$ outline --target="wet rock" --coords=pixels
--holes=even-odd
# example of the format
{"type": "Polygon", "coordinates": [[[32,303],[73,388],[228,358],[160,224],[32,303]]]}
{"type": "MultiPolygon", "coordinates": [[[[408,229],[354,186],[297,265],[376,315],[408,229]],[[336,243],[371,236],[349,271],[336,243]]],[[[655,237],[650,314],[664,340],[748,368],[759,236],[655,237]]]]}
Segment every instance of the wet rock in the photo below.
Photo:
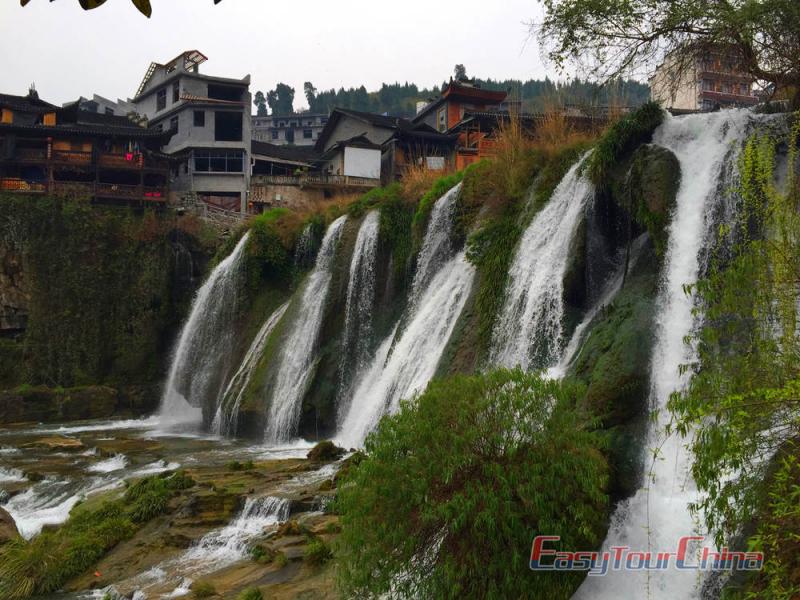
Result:
{"type": "Polygon", "coordinates": [[[74,452],[84,450],[86,446],[78,439],[58,436],[41,438],[23,446],[25,448],[40,448],[55,452],[55,451],[66,452],[74,452]]]}
{"type": "Polygon", "coordinates": [[[0,546],[20,536],[13,518],[6,510],[0,507],[0,546]]]}
{"type": "Polygon", "coordinates": [[[16,389],[0,393],[0,423],[40,422],[45,423],[87,419],[107,418],[115,414],[118,402],[118,392],[113,388],[102,386],[88,386],[72,388],[50,388],[46,386],[21,386],[16,389]]]}
{"type": "Polygon", "coordinates": [[[309,460],[317,462],[332,462],[339,459],[346,454],[346,450],[337,446],[331,441],[322,441],[317,444],[308,452],[307,457],[309,460]]]}

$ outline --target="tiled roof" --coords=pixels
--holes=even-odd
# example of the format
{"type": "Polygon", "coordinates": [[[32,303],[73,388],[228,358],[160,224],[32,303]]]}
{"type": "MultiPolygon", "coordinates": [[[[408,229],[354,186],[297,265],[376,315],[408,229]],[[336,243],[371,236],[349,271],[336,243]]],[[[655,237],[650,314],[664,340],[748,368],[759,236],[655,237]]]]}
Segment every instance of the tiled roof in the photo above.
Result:
{"type": "Polygon", "coordinates": [[[36,97],[26,96],[20,96],[0,93],[0,105],[15,110],[26,112],[43,112],[56,109],[57,107],[36,97]]]}
{"type": "Polygon", "coordinates": [[[277,145],[252,139],[251,146],[251,150],[252,154],[284,160],[300,162],[309,162],[319,157],[319,155],[313,146],[303,146],[277,145]]]}

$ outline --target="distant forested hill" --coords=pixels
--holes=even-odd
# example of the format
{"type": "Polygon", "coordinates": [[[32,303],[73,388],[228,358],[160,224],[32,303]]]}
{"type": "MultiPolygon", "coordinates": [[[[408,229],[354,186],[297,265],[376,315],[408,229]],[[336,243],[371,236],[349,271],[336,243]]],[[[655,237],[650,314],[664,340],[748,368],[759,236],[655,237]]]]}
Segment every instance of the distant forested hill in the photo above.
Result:
{"type": "MultiPolygon", "coordinates": [[[[523,111],[538,111],[553,103],[564,104],[613,105],[637,106],[649,100],[649,86],[632,80],[618,81],[602,87],[594,83],[577,79],[564,83],[548,80],[511,80],[475,79],[484,88],[510,91],[513,97],[522,99],[523,111]]],[[[415,115],[416,102],[438,97],[442,87],[421,88],[412,83],[383,84],[378,91],[368,92],[365,87],[318,90],[310,82],[305,85],[304,94],[311,111],[317,113],[326,113],[336,107],[408,117],[415,115]]]]}

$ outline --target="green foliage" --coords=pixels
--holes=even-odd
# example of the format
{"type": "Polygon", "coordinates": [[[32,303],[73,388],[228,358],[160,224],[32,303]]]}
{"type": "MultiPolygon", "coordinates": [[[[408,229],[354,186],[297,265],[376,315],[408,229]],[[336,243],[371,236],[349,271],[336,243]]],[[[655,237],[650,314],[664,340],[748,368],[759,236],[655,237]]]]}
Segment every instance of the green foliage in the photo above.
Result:
{"type": "Polygon", "coordinates": [[[478,335],[483,347],[488,348],[491,343],[492,332],[497,315],[503,304],[509,269],[513,258],[515,249],[523,231],[519,218],[519,208],[510,205],[503,215],[488,222],[468,238],[467,259],[477,268],[480,278],[480,285],[476,298],[475,308],[478,314],[478,335]]]}
{"type": "Polygon", "coordinates": [[[8,389],[13,387],[21,381],[22,374],[19,368],[23,360],[22,348],[22,343],[15,340],[2,338],[0,341],[0,389],[8,389]]]}
{"type": "Polygon", "coordinates": [[[723,47],[730,48],[731,55],[742,57],[741,68],[755,79],[767,80],[780,88],[796,86],[800,83],[800,57],[796,51],[797,33],[800,29],[800,5],[793,0],[762,0],[747,2],[678,2],[672,0],[653,0],[643,3],[637,0],[544,0],[544,18],[532,28],[548,58],[561,69],[574,62],[601,81],[626,73],[632,68],[663,58],[665,51],[671,54],[675,79],[693,72],[696,52],[723,47]]]}
{"type": "Polygon", "coordinates": [[[332,550],[330,548],[321,538],[315,538],[310,540],[304,552],[304,558],[307,563],[313,566],[321,566],[330,560],[333,556],[332,550]]]}
{"type": "Polygon", "coordinates": [[[756,535],[749,540],[750,550],[764,552],[765,562],[763,570],[755,576],[755,580],[748,583],[744,597],[748,600],[791,600],[800,596],[800,556],[797,533],[800,529],[800,460],[796,443],[789,443],[786,454],[780,459],[776,472],[770,479],[769,490],[756,535]]]}
{"type": "Polygon", "coordinates": [[[549,155],[536,173],[533,185],[534,201],[534,211],[538,211],[550,198],[558,185],[569,170],[591,147],[591,143],[581,141],[557,149],[549,155]]]}
{"type": "Polygon", "coordinates": [[[237,460],[227,462],[226,468],[231,471],[237,472],[242,471],[249,471],[254,469],[254,464],[252,460],[248,460],[243,463],[237,460]]]}
{"type": "Polygon", "coordinates": [[[10,600],[24,599],[36,594],[48,594],[60,589],[66,581],[83,573],[120,542],[131,538],[137,529],[149,520],[165,511],[170,497],[178,491],[194,485],[192,480],[178,471],[172,475],[160,475],[141,479],[129,488],[122,499],[109,501],[94,509],[78,506],[65,524],[57,530],[46,530],[28,542],[19,538],[0,547],[0,597],[10,600]]]}
{"type": "Polygon", "coordinates": [[[351,469],[340,485],[336,506],[344,530],[337,541],[338,576],[344,597],[379,596],[390,591],[397,597],[459,598],[463,597],[490,598],[532,597],[567,598],[581,581],[582,574],[531,575],[528,566],[531,541],[536,534],[561,535],[564,547],[593,547],[603,538],[608,507],[606,493],[607,467],[594,434],[590,433],[575,406],[580,389],[519,371],[502,370],[481,375],[456,377],[433,381],[423,395],[403,404],[398,414],[384,418],[366,443],[366,459],[351,469]]]}
{"type": "Polygon", "coordinates": [[[212,597],[217,594],[215,586],[210,582],[199,581],[193,584],[191,588],[193,598],[200,600],[212,597]]]}
{"type": "Polygon", "coordinates": [[[588,159],[585,166],[588,176],[597,187],[607,184],[608,176],[611,170],[624,156],[632,151],[639,145],[649,142],[655,129],[663,122],[664,112],[656,102],[648,102],[633,112],[627,115],[613,125],[603,136],[588,159]]]}
{"type": "MultiPolygon", "coordinates": [[[[578,79],[562,82],[550,80],[499,80],[477,78],[474,82],[486,89],[505,91],[511,90],[522,102],[523,111],[543,111],[554,98],[559,98],[568,103],[588,105],[607,105],[620,100],[631,106],[637,106],[649,98],[649,89],[646,85],[633,80],[614,80],[603,86],[578,79]]],[[[327,114],[334,108],[340,108],[389,114],[395,116],[411,118],[416,114],[416,103],[439,95],[444,84],[430,88],[421,88],[412,83],[383,83],[378,90],[370,92],[363,85],[358,87],[323,90],[317,90],[310,81],[303,85],[311,112],[327,114]]]]}
{"type": "Polygon", "coordinates": [[[281,235],[279,228],[280,219],[290,212],[284,208],[275,208],[264,212],[253,220],[250,230],[250,239],[248,243],[248,264],[253,266],[252,270],[259,273],[261,279],[267,280],[271,279],[284,280],[291,274],[292,262],[290,253],[291,247],[281,235]]]}
{"type": "MultiPolygon", "coordinates": [[[[694,454],[693,477],[704,494],[696,507],[720,543],[736,534],[750,519],[767,491],[764,485],[772,454],[800,436],[800,420],[796,409],[800,400],[800,340],[797,310],[797,283],[800,279],[800,254],[797,250],[800,233],[800,187],[791,166],[783,192],[774,187],[775,145],[788,140],[761,133],[750,138],[740,158],[742,210],[736,227],[720,229],[720,242],[708,277],[698,283],[694,291],[702,303],[706,323],[693,339],[698,348],[699,364],[685,366],[694,374],[686,393],[673,395],[670,405],[675,422],[671,428],[684,435],[692,433],[694,454]],[[720,477],[727,473],[737,473],[737,477],[720,477]]],[[[800,126],[795,126],[789,139],[788,165],[795,164],[800,126]]]]}
{"type": "Polygon", "coordinates": [[[258,588],[248,588],[242,592],[237,596],[237,600],[263,600],[263,596],[261,592],[258,588]]]}

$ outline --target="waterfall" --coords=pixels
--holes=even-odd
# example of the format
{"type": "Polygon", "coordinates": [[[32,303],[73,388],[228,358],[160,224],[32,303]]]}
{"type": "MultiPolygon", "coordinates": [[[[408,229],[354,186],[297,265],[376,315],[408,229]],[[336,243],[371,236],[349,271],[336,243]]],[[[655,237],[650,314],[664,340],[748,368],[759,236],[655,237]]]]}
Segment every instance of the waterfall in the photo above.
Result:
{"type": "Polygon", "coordinates": [[[242,399],[250,381],[253,373],[264,350],[272,332],[285,313],[289,303],[287,302],[274,311],[264,323],[256,335],[239,368],[230,381],[220,401],[210,430],[218,435],[234,435],[237,429],[238,421],[238,414],[242,399]]]}
{"type": "Polygon", "coordinates": [[[425,287],[443,264],[453,256],[453,231],[455,210],[462,186],[461,182],[448,191],[445,195],[438,199],[432,208],[422,246],[417,259],[415,275],[412,285],[411,298],[411,304],[415,302],[425,287]]]}
{"type": "Polygon", "coordinates": [[[182,329],[172,361],[161,404],[161,416],[166,420],[176,422],[200,421],[203,407],[214,407],[225,385],[231,356],[235,343],[233,325],[237,317],[239,296],[241,285],[244,250],[249,237],[249,232],[241,238],[229,256],[219,263],[197,293],[191,308],[190,315],[182,329]]]}
{"type": "Polygon", "coordinates": [[[266,427],[265,440],[270,443],[284,442],[296,435],[302,401],[311,379],[316,361],[315,353],[328,295],[336,252],[346,216],[341,216],[330,225],[322,242],[314,268],[305,283],[299,302],[298,311],[288,332],[281,343],[281,348],[277,363],[277,371],[270,395],[271,401],[269,405],[266,427]]]}
{"type": "MultiPolygon", "coordinates": [[[[730,211],[718,211],[726,192],[724,166],[732,164],[752,113],[742,110],[728,110],[715,113],[694,115],[677,118],[669,116],[655,134],[653,142],[671,150],[680,161],[682,177],[669,230],[669,240],[657,303],[656,338],[652,360],[650,402],[656,418],[650,424],[646,445],[648,470],[645,486],[617,508],[604,548],[627,545],[634,551],[675,552],[681,536],[696,535],[697,528],[687,506],[698,497],[690,474],[691,462],[684,440],[676,435],[665,436],[665,429],[670,417],[667,403],[672,392],[684,389],[691,375],[679,373],[679,366],[693,361],[696,357],[695,350],[683,341],[699,324],[693,312],[695,300],[684,292],[684,285],[694,283],[702,273],[708,248],[714,241],[717,223],[715,216],[730,211]],[[657,448],[659,456],[653,461],[652,451],[657,448]]],[[[577,593],[575,598],[596,599],[628,597],[669,598],[699,598],[701,581],[697,571],[676,570],[673,562],[669,571],[609,572],[605,577],[588,577],[577,593]]]]}
{"type": "Polygon", "coordinates": [[[339,370],[339,381],[338,402],[340,414],[347,408],[347,400],[352,392],[352,378],[362,371],[368,358],[371,342],[371,328],[372,310],[375,297],[376,270],[380,217],[379,212],[373,211],[368,213],[360,227],[350,265],[345,314],[345,322],[339,370]]]}
{"type": "Polygon", "coordinates": [[[410,398],[423,390],[435,373],[442,355],[469,295],[474,277],[474,268],[467,262],[463,251],[452,257],[453,245],[451,240],[453,208],[459,190],[458,186],[438,200],[431,215],[412,288],[418,296],[413,300],[401,332],[398,326],[380,345],[372,362],[360,378],[351,403],[337,436],[337,442],[346,447],[362,446],[365,438],[385,413],[397,411],[401,399],[410,398]]]}
{"type": "Polygon", "coordinates": [[[549,202],[535,217],[523,235],[509,271],[506,297],[494,330],[490,362],[500,366],[513,367],[519,365],[525,369],[547,367],[559,359],[563,344],[562,320],[564,312],[563,285],[573,239],[583,216],[586,203],[593,193],[593,186],[580,173],[581,160],[572,167],[556,188],[549,202]]]}
{"type": "Polygon", "coordinates": [[[246,557],[249,543],[255,538],[263,534],[265,528],[285,521],[289,518],[290,502],[286,499],[268,496],[257,498],[247,498],[240,514],[225,527],[210,532],[203,537],[180,558],[179,562],[195,569],[203,567],[207,570],[211,564],[216,570],[246,557]]]}

